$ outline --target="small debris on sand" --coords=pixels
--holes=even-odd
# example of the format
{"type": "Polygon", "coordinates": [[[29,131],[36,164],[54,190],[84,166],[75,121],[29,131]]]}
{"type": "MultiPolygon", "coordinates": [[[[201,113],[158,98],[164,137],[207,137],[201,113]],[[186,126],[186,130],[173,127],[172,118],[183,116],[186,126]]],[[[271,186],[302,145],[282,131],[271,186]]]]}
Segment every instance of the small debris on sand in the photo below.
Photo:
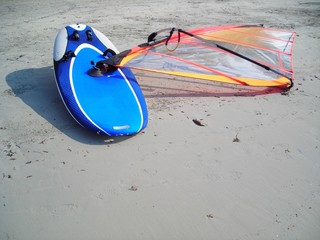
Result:
{"type": "Polygon", "coordinates": [[[192,120],[196,125],[201,126],[205,126],[205,125],[202,120],[194,119],[192,120]]]}

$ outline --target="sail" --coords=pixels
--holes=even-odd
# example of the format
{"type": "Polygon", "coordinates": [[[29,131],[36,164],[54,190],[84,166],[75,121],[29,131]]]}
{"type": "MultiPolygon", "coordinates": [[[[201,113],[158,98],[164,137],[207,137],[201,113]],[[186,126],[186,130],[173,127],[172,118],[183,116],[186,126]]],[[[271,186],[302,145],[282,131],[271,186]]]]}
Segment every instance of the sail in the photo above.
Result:
{"type": "Polygon", "coordinates": [[[156,39],[158,32],[153,33],[149,36],[148,43],[142,44],[112,57],[105,62],[107,65],[117,67],[127,67],[135,69],[179,76],[249,86],[262,86],[267,87],[276,86],[286,88],[291,87],[294,76],[292,62],[292,52],[295,36],[294,32],[281,31],[259,26],[221,26],[219,27],[208,27],[186,31],[179,29],[172,29],[168,35],[159,40],[156,39]]]}

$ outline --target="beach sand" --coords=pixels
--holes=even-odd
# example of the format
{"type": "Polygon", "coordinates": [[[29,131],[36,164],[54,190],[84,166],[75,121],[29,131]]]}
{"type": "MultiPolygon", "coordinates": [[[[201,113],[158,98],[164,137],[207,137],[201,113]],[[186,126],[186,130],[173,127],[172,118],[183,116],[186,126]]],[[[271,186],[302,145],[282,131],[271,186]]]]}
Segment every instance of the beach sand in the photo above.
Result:
{"type": "Polygon", "coordinates": [[[183,0],[91,1],[62,1],[2,0],[0,7],[1,32],[0,45],[0,221],[0,240],[126,239],[320,239],[320,63],[319,1],[293,0],[281,1],[183,0]],[[112,138],[91,133],[77,125],[63,105],[54,81],[52,56],[54,39],[60,29],[74,23],[88,24],[106,34],[120,51],[144,42],[151,32],[168,27],[192,28],[215,25],[248,24],[260,24],[277,29],[298,32],[294,49],[295,85],[287,95],[259,91],[239,94],[231,89],[223,92],[219,86],[208,89],[203,85],[184,91],[166,79],[148,79],[148,75],[141,73],[136,74],[146,97],[149,110],[149,123],[147,128],[137,136],[112,138]],[[201,120],[206,126],[197,126],[192,119],[201,120]]]}

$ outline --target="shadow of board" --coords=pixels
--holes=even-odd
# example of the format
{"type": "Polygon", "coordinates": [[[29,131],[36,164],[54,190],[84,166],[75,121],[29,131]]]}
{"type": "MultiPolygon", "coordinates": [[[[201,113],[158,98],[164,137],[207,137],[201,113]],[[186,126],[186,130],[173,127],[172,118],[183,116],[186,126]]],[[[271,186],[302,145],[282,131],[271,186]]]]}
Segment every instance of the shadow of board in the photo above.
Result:
{"type": "MultiPolygon", "coordinates": [[[[105,141],[111,137],[96,134],[85,129],[78,124],[76,122],[68,112],[62,101],[57,88],[54,77],[54,71],[52,66],[47,67],[24,69],[13,72],[6,76],[6,81],[17,98],[18,96],[23,102],[29,106],[38,114],[63,133],[77,141],[89,144],[105,144],[105,141]]],[[[272,88],[244,88],[216,83],[209,83],[206,81],[180,79],[164,77],[163,75],[155,75],[148,73],[135,73],[138,81],[146,98],[181,97],[224,97],[245,96],[245,97],[275,93],[279,93],[282,89],[272,88]]],[[[115,137],[113,143],[124,141],[132,137],[132,136],[115,137]]]]}
{"type": "MultiPolygon", "coordinates": [[[[6,76],[6,80],[15,96],[20,98],[25,104],[29,106],[38,114],[60,131],[74,140],[87,144],[106,144],[105,141],[111,138],[106,135],[99,135],[89,131],[78,124],[68,112],[62,101],[56,86],[53,67],[49,66],[48,67],[24,69],[13,72],[6,76]]],[[[121,137],[116,137],[112,143],[120,142],[130,138],[130,136],[125,136],[121,137]]]]}
{"type": "Polygon", "coordinates": [[[145,96],[145,98],[175,98],[180,97],[184,98],[191,97],[238,97],[252,97],[256,96],[283,92],[283,89],[276,87],[259,87],[247,86],[211,81],[202,80],[183,77],[179,77],[175,76],[149,72],[143,72],[138,70],[134,70],[134,72],[145,96]]]}

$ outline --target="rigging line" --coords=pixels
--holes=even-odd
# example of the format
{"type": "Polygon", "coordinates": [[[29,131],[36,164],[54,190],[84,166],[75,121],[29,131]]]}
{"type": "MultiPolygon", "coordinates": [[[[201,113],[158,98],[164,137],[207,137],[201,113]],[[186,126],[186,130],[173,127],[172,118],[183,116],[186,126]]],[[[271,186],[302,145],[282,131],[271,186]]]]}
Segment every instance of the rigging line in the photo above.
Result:
{"type": "Polygon", "coordinates": [[[172,31],[171,29],[170,34],[167,39],[165,45],[168,51],[171,52],[175,51],[178,47],[180,43],[180,31],[178,31],[178,40],[176,46],[173,48],[172,49],[168,48],[168,43],[170,39],[171,38],[173,33],[175,29],[176,28],[172,28],[172,31]]]}

